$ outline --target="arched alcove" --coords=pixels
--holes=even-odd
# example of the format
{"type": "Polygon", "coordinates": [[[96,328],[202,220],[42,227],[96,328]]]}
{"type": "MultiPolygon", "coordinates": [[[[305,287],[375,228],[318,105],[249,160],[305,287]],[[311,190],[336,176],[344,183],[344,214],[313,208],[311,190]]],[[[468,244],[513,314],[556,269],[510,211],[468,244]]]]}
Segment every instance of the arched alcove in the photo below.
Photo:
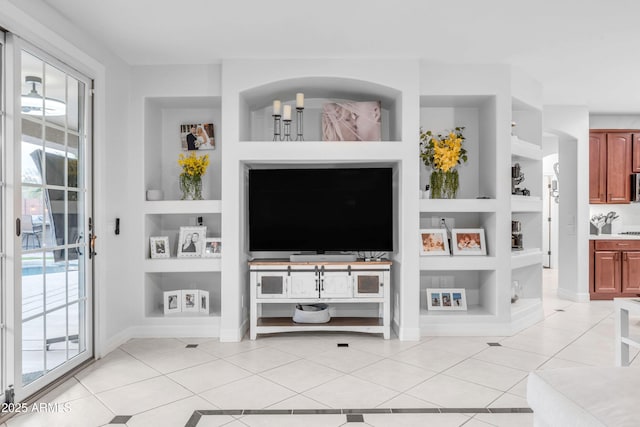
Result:
{"type": "Polygon", "coordinates": [[[323,107],[326,103],[352,101],[357,102],[380,101],[381,109],[381,141],[400,141],[402,137],[402,95],[399,90],[372,82],[349,78],[313,76],[276,81],[240,92],[239,112],[240,122],[240,141],[271,141],[273,137],[273,100],[280,100],[283,105],[291,105],[293,109],[292,124],[294,137],[297,125],[295,115],[296,93],[304,93],[304,140],[309,141],[322,141],[322,115],[323,107]]]}

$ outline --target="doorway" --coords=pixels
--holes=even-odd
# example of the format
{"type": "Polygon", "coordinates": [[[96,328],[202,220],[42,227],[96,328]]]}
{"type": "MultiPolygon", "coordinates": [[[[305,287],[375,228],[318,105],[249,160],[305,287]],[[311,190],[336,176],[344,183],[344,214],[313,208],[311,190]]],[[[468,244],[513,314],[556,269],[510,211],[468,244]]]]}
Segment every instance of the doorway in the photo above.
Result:
{"type": "Polygon", "coordinates": [[[15,367],[14,380],[17,400],[26,397],[85,361],[93,357],[91,194],[91,80],[19,39],[14,37],[15,85],[21,88],[19,99],[15,101],[17,117],[14,161],[16,190],[19,194],[14,197],[16,222],[15,259],[15,367]]]}

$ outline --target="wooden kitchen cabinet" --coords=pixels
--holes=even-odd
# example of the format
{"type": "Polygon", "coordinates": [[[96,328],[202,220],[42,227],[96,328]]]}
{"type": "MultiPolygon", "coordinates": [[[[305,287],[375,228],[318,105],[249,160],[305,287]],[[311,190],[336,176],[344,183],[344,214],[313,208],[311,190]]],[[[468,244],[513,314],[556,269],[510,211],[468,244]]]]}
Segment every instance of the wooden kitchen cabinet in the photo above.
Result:
{"type": "Polygon", "coordinates": [[[621,284],[623,293],[636,293],[640,294],[640,251],[630,252],[626,251],[622,253],[622,280],[621,284]]]}
{"type": "Polygon", "coordinates": [[[633,133],[632,136],[632,173],[640,173],[640,133],[633,133]]]}
{"type": "Polygon", "coordinates": [[[590,291],[591,299],[611,299],[615,297],[634,297],[640,295],[640,240],[596,240],[590,242],[590,291]]]}
{"type": "Polygon", "coordinates": [[[632,133],[628,131],[618,132],[604,130],[590,131],[589,147],[590,151],[590,182],[589,196],[591,204],[618,204],[630,202],[630,175],[632,171],[632,133]]]}
{"type": "Polygon", "coordinates": [[[616,251],[596,251],[594,256],[595,276],[595,293],[602,294],[612,294],[617,296],[621,291],[621,273],[620,252],[616,251]]]}
{"type": "Polygon", "coordinates": [[[594,132],[590,132],[589,145],[589,203],[594,204],[601,204],[606,203],[606,170],[607,166],[606,161],[606,133],[594,132]]]}

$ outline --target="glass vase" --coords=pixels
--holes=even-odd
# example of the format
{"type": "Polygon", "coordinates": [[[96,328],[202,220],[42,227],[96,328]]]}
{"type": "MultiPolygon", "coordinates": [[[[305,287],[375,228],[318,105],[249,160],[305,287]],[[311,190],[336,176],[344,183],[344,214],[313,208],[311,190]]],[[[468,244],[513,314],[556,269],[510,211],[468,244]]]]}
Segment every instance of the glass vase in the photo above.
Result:
{"type": "Polygon", "coordinates": [[[459,188],[459,177],[457,169],[453,168],[448,171],[436,170],[433,171],[430,178],[431,194],[431,199],[455,199],[459,188]]]}
{"type": "Polygon", "coordinates": [[[200,175],[181,174],[179,182],[182,193],[181,200],[202,200],[202,179],[200,175]]]}

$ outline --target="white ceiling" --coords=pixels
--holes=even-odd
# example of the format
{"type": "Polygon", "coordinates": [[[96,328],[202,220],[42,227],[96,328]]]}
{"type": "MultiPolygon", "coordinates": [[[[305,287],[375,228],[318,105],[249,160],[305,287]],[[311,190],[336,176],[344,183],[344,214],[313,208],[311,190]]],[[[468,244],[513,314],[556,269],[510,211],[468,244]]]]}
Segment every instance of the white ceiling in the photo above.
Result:
{"type": "Polygon", "coordinates": [[[323,57],[420,58],[431,62],[464,63],[504,63],[519,66],[544,84],[546,104],[587,105],[591,112],[640,113],[640,56],[637,51],[640,46],[640,0],[424,0],[323,0],[311,2],[300,0],[43,0],[132,65],[214,63],[223,58],[323,57]]]}

